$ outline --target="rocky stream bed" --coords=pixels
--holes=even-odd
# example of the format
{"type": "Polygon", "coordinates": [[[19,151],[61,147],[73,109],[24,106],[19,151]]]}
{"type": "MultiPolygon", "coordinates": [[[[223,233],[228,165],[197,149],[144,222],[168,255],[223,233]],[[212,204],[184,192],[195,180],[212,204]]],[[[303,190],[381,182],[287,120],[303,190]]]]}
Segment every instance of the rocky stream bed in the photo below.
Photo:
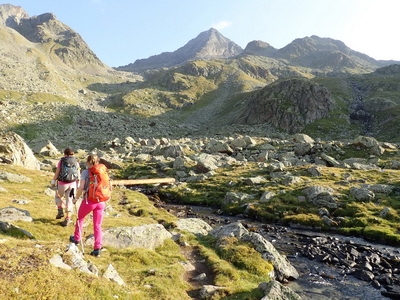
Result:
{"type": "Polygon", "coordinates": [[[258,233],[271,242],[281,254],[285,254],[301,276],[295,281],[284,282],[303,299],[400,299],[400,252],[397,248],[368,242],[363,239],[313,231],[307,229],[287,227],[261,223],[248,219],[235,216],[226,216],[218,214],[218,210],[206,207],[170,204],[158,201],[157,206],[161,207],[181,218],[201,218],[214,227],[228,224],[234,222],[240,222],[249,230],[258,233]]]}

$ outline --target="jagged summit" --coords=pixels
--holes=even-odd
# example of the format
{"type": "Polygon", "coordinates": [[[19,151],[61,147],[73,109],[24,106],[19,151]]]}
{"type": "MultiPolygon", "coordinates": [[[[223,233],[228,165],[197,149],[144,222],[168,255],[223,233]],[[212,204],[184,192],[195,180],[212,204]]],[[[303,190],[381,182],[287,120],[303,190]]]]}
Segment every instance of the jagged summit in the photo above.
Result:
{"type": "Polygon", "coordinates": [[[12,27],[16,25],[14,24],[19,24],[20,20],[25,18],[29,18],[29,16],[23,8],[19,6],[15,6],[10,4],[2,4],[4,5],[0,5],[0,26],[7,26],[12,27]]]}
{"type": "Polygon", "coordinates": [[[66,65],[75,69],[93,68],[104,68],[105,66],[97,57],[83,40],[79,34],[63,23],[58,20],[54,14],[50,13],[45,13],[38,16],[30,17],[21,7],[7,4],[0,6],[0,25],[10,28],[16,31],[26,39],[33,43],[37,43],[42,45],[47,44],[51,50],[48,55],[52,56],[54,55],[62,61],[66,65]]]}
{"type": "Polygon", "coordinates": [[[131,64],[117,68],[119,70],[135,72],[140,72],[145,70],[165,67],[169,67],[181,64],[187,61],[199,59],[204,59],[227,58],[235,56],[239,54],[243,51],[241,47],[224,36],[215,29],[212,28],[207,31],[201,33],[195,38],[189,41],[187,44],[173,52],[166,52],[152,56],[146,59],[140,59],[131,64]]]}

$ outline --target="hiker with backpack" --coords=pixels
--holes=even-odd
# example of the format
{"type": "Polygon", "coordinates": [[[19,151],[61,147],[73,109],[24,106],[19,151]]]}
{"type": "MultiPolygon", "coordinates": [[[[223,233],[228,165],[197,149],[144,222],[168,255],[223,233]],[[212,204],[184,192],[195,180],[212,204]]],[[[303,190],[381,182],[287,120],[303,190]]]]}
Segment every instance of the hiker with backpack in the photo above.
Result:
{"type": "Polygon", "coordinates": [[[85,217],[91,212],[93,212],[94,244],[94,250],[89,254],[99,257],[102,245],[102,230],[101,226],[102,224],[105,206],[105,202],[111,198],[111,186],[106,166],[99,163],[100,159],[97,155],[92,154],[88,156],[86,161],[87,169],[82,172],[81,177],[80,184],[76,195],[76,199],[79,199],[83,193],[83,198],[80,207],[79,207],[77,220],[75,227],[74,235],[70,237],[70,241],[77,244],[81,241],[83,235],[82,230],[85,217]]]}
{"type": "Polygon", "coordinates": [[[53,187],[57,186],[56,190],[55,201],[58,211],[55,219],[60,219],[64,217],[63,202],[62,198],[65,197],[65,214],[66,212],[65,220],[60,224],[63,226],[67,226],[72,223],[71,219],[73,208],[73,200],[77,186],[77,181],[79,181],[79,172],[80,168],[77,160],[74,156],[74,151],[70,148],[66,148],[64,151],[64,157],[61,158],[57,165],[57,169],[51,182],[51,184],[53,187]]]}

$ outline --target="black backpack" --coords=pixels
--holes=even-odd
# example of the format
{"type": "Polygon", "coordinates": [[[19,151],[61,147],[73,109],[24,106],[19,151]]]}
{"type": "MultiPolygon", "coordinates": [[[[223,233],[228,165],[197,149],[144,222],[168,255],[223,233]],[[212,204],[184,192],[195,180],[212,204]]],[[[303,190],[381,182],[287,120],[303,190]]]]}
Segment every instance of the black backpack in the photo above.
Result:
{"type": "Polygon", "coordinates": [[[79,173],[77,165],[77,161],[75,157],[62,157],[61,160],[60,172],[58,177],[57,180],[59,181],[68,183],[77,181],[79,177],[79,173]]]}

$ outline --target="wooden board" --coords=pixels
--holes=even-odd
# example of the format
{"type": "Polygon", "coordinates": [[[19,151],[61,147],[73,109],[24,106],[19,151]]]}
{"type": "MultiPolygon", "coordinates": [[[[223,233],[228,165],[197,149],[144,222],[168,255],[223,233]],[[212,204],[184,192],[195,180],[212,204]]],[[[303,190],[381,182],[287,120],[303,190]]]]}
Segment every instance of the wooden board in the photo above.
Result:
{"type": "Polygon", "coordinates": [[[175,178],[152,178],[150,179],[143,179],[123,180],[113,180],[111,181],[111,185],[132,185],[151,184],[166,184],[175,183],[175,178]]]}

